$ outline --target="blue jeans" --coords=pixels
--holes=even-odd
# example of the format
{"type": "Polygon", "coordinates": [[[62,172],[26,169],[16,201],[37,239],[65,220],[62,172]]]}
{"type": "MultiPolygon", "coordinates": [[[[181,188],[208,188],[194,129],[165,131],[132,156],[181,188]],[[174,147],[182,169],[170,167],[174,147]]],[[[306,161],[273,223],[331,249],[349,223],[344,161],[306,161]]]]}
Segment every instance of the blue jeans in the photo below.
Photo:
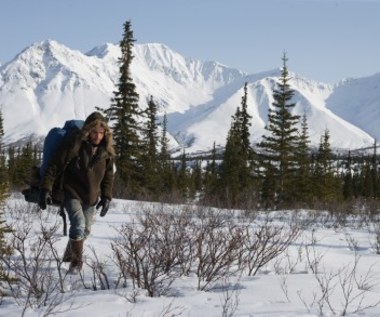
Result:
{"type": "Polygon", "coordinates": [[[96,205],[90,206],[86,204],[82,204],[78,199],[67,197],[65,200],[65,208],[68,214],[70,222],[69,238],[75,240],[81,240],[87,238],[91,231],[91,227],[94,221],[95,211],[96,213],[95,206],[96,205]]]}

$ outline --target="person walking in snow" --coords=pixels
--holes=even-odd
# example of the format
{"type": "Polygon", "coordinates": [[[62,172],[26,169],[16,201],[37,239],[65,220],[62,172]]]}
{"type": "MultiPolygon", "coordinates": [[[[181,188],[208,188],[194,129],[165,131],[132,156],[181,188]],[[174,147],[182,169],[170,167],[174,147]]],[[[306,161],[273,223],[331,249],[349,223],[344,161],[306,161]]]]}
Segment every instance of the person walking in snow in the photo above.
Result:
{"type": "Polygon", "coordinates": [[[106,216],[112,198],[114,155],[114,151],[111,131],[104,116],[98,112],[94,112],[86,118],[82,129],[65,138],[59,148],[50,161],[43,177],[40,188],[39,205],[41,209],[46,209],[47,205],[52,203],[52,189],[55,181],[62,176],[60,186],[64,193],[64,206],[70,219],[69,238],[63,258],[63,262],[70,262],[69,272],[76,275],[82,269],[83,261],[82,257],[84,240],[89,236],[97,208],[101,208],[100,217],[106,216]]]}

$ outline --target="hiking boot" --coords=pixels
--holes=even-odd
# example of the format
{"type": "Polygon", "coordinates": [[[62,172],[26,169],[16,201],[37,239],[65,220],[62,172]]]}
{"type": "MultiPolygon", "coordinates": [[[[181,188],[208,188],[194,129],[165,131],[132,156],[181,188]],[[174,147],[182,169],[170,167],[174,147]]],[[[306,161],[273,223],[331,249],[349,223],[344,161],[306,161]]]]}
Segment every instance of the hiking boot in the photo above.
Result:
{"type": "Polygon", "coordinates": [[[64,262],[71,262],[72,260],[72,256],[71,243],[71,239],[69,239],[67,243],[66,247],[62,260],[64,262]]]}
{"type": "Polygon", "coordinates": [[[82,258],[83,252],[83,246],[84,240],[82,239],[80,240],[71,240],[71,253],[72,257],[69,269],[69,274],[73,274],[74,275],[79,274],[82,268],[83,262],[82,258]]]}

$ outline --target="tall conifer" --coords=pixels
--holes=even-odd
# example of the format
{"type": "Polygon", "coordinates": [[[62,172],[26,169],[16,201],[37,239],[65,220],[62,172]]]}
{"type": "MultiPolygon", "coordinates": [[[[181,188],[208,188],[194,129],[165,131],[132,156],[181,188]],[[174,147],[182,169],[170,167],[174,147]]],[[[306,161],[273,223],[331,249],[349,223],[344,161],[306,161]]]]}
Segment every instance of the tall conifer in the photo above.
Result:
{"type": "Polygon", "coordinates": [[[169,149],[169,140],[167,136],[167,116],[165,112],[163,119],[162,124],[161,136],[159,142],[160,150],[158,155],[159,167],[159,175],[161,186],[159,187],[160,191],[160,194],[169,194],[173,191],[175,184],[175,169],[171,160],[169,149]]]}
{"type": "Polygon", "coordinates": [[[306,203],[310,203],[312,199],[312,180],[311,159],[311,155],[309,147],[310,141],[308,133],[308,129],[307,120],[306,114],[304,114],[301,121],[301,132],[297,149],[296,150],[296,158],[297,168],[295,174],[294,181],[291,187],[293,190],[293,194],[291,200],[297,202],[306,203]]]}
{"type": "Polygon", "coordinates": [[[218,188],[218,177],[219,171],[218,166],[216,160],[216,145],[214,141],[213,146],[211,153],[210,161],[208,161],[205,170],[203,181],[203,201],[207,204],[217,204],[218,188]]]}
{"type": "Polygon", "coordinates": [[[131,73],[131,64],[134,56],[132,51],[135,40],[133,37],[133,33],[130,20],[124,23],[124,30],[123,37],[120,43],[121,55],[118,61],[120,66],[119,69],[119,80],[117,84],[117,89],[114,94],[110,108],[106,110],[107,115],[113,123],[113,130],[115,146],[117,154],[117,168],[118,172],[116,175],[120,178],[122,183],[126,188],[127,197],[135,198],[141,189],[142,181],[141,150],[141,146],[139,122],[141,121],[141,112],[138,104],[139,98],[131,73]]]}
{"type": "Polygon", "coordinates": [[[241,106],[238,106],[235,114],[232,118],[231,125],[227,138],[225,149],[221,166],[220,179],[220,184],[219,188],[221,201],[230,206],[236,206],[250,200],[253,194],[252,181],[252,172],[250,164],[252,157],[253,150],[250,144],[250,134],[249,129],[251,125],[250,121],[251,117],[248,113],[247,96],[247,83],[245,83],[241,102],[241,106]]]}
{"type": "MultiPolygon", "coordinates": [[[[4,217],[5,205],[5,201],[8,196],[9,188],[7,170],[6,172],[5,154],[3,148],[3,139],[4,133],[3,122],[3,118],[0,110],[0,258],[11,253],[11,249],[6,240],[6,233],[9,232],[9,228],[6,224],[4,217]]],[[[1,294],[1,286],[3,282],[10,279],[4,273],[3,263],[0,259],[0,296],[1,294]]]]}
{"type": "Polygon", "coordinates": [[[143,169],[144,183],[143,185],[150,195],[157,196],[159,189],[159,173],[160,171],[158,149],[159,141],[157,119],[157,106],[154,101],[152,95],[148,102],[148,106],[145,112],[147,118],[146,119],[142,135],[143,135],[143,142],[144,146],[143,153],[143,169]]]}
{"type": "Polygon", "coordinates": [[[299,116],[291,113],[296,103],[291,102],[294,92],[290,87],[289,82],[290,78],[288,73],[287,64],[287,58],[285,52],[282,59],[283,64],[278,84],[278,88],[273,90],[273,97],[274,101],[268,115],[268,122],[266,128],[269,133],[263,136],[263,141],[259,144],[263,151],[263,166],[264,170],[269,169],[268,164],[272,165],[270,174],[274,176],[274,181],[275,187],[272,191],[276,192],[278,202],[285,202],[291,200],[291,195],[289,191],[294,175],[296,168],[296,153],[299,140],[298,130],[297,126],[299,122],[299,116]]]}
{"type": "Polygon", "coordinates": [[[327,128],[322,136],[317,155],[315,168],[314,175],[314,189],[315,195],[319,202],[327,203],[336,202],[343,197],[343,192],[339,177],[336,174],[332,164],[332,152],[330,142],[330,134],[327,128]]]}
{"type": "Polygon", "coordinates": [[[343,195],[344,199],[349,200],[353,198],[355,193],[354,192],[354,181],[353,172],[352,161],[351,152],[349,152],[348,155],[346,164],[345,169],[343,173],[343,195]]]}

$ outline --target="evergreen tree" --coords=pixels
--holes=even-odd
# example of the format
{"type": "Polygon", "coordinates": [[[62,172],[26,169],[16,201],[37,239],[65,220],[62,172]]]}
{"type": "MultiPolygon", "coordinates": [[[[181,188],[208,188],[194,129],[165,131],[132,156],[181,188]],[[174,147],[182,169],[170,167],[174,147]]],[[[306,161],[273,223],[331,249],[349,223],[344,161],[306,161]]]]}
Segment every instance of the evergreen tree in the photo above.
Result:
{"type": "Polygon", "coordinates": [[[159,174],[160,170],[159,165],[158,145],[159,141],[158,133],[157,118],[157,107],[154,101],[152,95],[148,102],[148,106],[145,112],[147,119],[144,126],[143,133],[144,148],[143,153],[143,169],[144,183],[143,185],[150,195],[154,196],[151,198],[156,198],[159,191],[159,174]]]}
{"type": "Polygon", "coordinates": [[[198,197],[200,193],[202,189],[202,180],[203,182],[202,175],[202,170],[201,161],[200,159],[196,159],[192,167],[191,172],[190,179],[189,194],[189,198],[193,199],[198,197]]]}
{"type": "Polygon", "coordinates": [[[270,162],[263,160],[265,161],[260,161],[259,165],[263,168],[264,172],[261,175],[261,200],[264,206],[264,208],[268,209],[272,209],[275,205],[276,194],[275,190],[276,186],[276,172],[274,166],[270,162]]]}
{"type": "Polygon", "coordinates": [[[9,187],[12,189],[20,189],[27,183],[30,178],[31,173],[33,167],[39,165],[40,161],[40,157],[38,153],[37,147],[30,142],[16,149],[13,147],[8,147],[8,173],[9,187]]]}
{"type": "Polygon", "coordinates": [[[231,126],[227,138],[225,149],[221,166],[220,186],[218,186],[220,193],[219,195],[222,202],[232,207],[248,201],[253,197],[253,189],[252,170],[250,164],[253,154],[253,150],[250,144],[250,137],[249,128],[251,125],[250,121],[251,117],[247,111],[247,82],[244,86],[244,91],[241,103],[241,107],[238,106],[235,114],[232,118],[231,126]]]}
{"type": "Polygon", "coordinates": [[[374,185],[376,181],[374,177],[373,168],[371,160],[368,156],[364,161],[361,170],[361,177],[360,175],[361,182],[360,186],[361,192],[361,196],[367,198],[374,198],[375,191],[374,190],[374,185]]]}
{"type": "Polygon", "coordinates": [[[295,107],[295,103],[290,102],[295,92],[289,87],[289,78],[287,66],[287,58],[285,52],[282,59],[283,65],[278,85],[278,89],[273,89],[273,99],[272,108],[269,109],[268,120],[266,128],[270,134],[263,135],[263,139],[260,145],[263,151],[263,168],[266,169],[271,164],[271,175],[273,173],[275,184],[273,191],[277,194],[279,203],[291,200],[291,186],[297,166],[297,148],[299,143],[299,139],[297,126],[300,116],[291,114],[291,110],[295,107]]]}
{"type": "Polygon", "coordinates": [[[14,188],[14,181],[16,177],[16,150],[14,146],[8,146],[7,153],[8,161],[7,165],[8,171],[8,175],[9,185],[11,189],[14,188]]]}
{"type": "Polygon", "coordinates": [[[213,148],[212,148],[210,161],[208,161],[205,169],[205,173],[203,181],[203,200],[206,204],[210,203],[215,205],[217,202],[214,200],[217,198],[218,188],[218,171],[219,173],[218,166],[216,160],[216,146],[215,141],[213,144],[213,148]]]}
{"type": "Polygon", "coordinates": [[[167,137],[167,116],[165,112],[163,119],[162,126],[162,132],[160,140],[160,151],[159,155],[160,159],[162,165],[167,165],[168,161],[170,160],[170,156],[168,148],[169,141],[167,137]]]}
{"type": "Polygon", "coordinates": [[[244,91],[241,102],[241,109],[240,116],[236,119],[241,122],[240,123],[240,130],[241,130],[240,134],[242,146],[242,156],[244,156],[247,161],[252,158],[253,150],[250,143],[250,133],[249,131],[252,124],[251,122],[252,116],[248,114],[247,91],[247,82],[245,82],[243,90],[244,91]]]}
{"type": "Polygon", "coordinates": [[[0,144],[2,144],[2,140],[4,135],[4,122],[2,112],[0,109],[0,144]]]}
{"type": "Polygon", "coordinates": [[[345,170],[343,174],[343,196],[345,200],[349,200],[353,198],[354,196],[354,179],[352,171],[352,163],[351,152],[348,153],[348,154],[346,166],[345,170]]]}
{"type": "MultiPolygon", "coordinates": [[[[7,197],[9,190],[9,178],[7,173],[6,160],[3,141],[4,134],[3,119],[2,113],[0,110],[0,227],[2,222],[1,219],[2,206],[2,202],[4,202],[7,197]]],[[[0,238],[1,239],[1,235],[0,238]]],[[[1,244],[1,240],[0,241],[1,244]]]]}
{"type": "Polygon", "coordinates": [[[293,184],[291,187],[293,190],[292,200],[295,202],[310,203],[312,199],[312,183],[311,160],[311,156],[309,148],[310,141],[308,131],[307,119],[306,114],[304,114],[301,121],[301,132],[297,149],[296,150],[296,158],[297,168],[293,184]]]}
{"type": "Polygon", "coordinates": [[[228,207],[232,207],[237,205],[241,198],[240,183],[239,178],[240,171],[240,167],[247,163],[240,154],[241,154],[242,150],[242,146],[238,124],[236,120],[237,114],[238,116],[240,112],[240,108],[238,106],[236,113],[231,124],[231,127],[228,133],[226,145],[221,166],[221,175],[220,179],[221,185],[217,187],[221,190],[220,195],[220,199],[222,203],[227,204],[228,207]]]}
{"type": "MultiPolygon", "coordinates": [[[[8,196],[9,189],[8,184],[8,179],[6,167],[5,156],[3,148],[4,147],[3,142],[4,131],[3,124],[3,118],[0,110],[0,257],[8,255],[11,253],[11,249],[6,240],[6,233],[10,231],[4,219],[4,215],[5,201],[8,196]]],[[[2,282],[9,280],[9,278],[5,275],[2,261],[0,261],[0,296],[1,294],[1,290],[2,282]]]]}
{"type": "Polygon", "coordinates": [[[183,199],[188,199],[189,197],[189,176],[187,168],[187,158],[186,153],[184,150],[182,156],[181,154],[180,163],[176,176],[176,187],[179,193],[183,199]]]}
{"type": "Polygon", "coordinates": [[[330,143],[329,141],[330,137],[329,131],[326,129],[321,139],[317,155],[316,164],[314,174],[314,187],[313,185],[315,196],[319,202],[327,203],[336,202],[342,198],[342,193],[343,193],[340,181],[338,175],[336,175],[335,171],[332,165],[332,153],[330,143]]]}
{"type": "Polygon", "coordinates": [[[162,126],[162,131],[159,143],[160,143],[159,160],[159,175],[161,186],[159,187],[160,191],[160,194],[169,194],[173,191],[175,184],[175,171],[174,173],[175,168],[173,162],[171,162],[170,154],[168,148],[169,141],[167,137],[167,116],[165,112],[163,119],[162,126]]]}
{"type": "Polygon", "coordinates": [[[121,181],[123,187],[126,187],[126,193],[128,198],[135,198],[141,189],[142,181],[142,175],[141,156],[142,147],[140,137],[140,132],[139,123],[141,119],[141,112],[138,105],[139,97],[131,75],[131,64],[134,57],[132,51],[135,40],[133,37],[133,33],[130,20],[124,23],[124,29],[123,38],[120,43],[121,55],[119,62],[120,66],[119,71],[120,75],[119,80],[110,108],[105,111],[113,123],[113,130],[115,147],[117,154],[116,160],[118,173],[116,175],[121,181]]]}
{"type": "Polygon", "coordinates": [[[379,178],[378,168],[377,155],[377,144],[375,139],[374,148],[374,152],[372,156],[372,170],[373,188],[373,197],[375,198],[379,198],[380,196],[380,188],[378,180],[379,178]]]}

